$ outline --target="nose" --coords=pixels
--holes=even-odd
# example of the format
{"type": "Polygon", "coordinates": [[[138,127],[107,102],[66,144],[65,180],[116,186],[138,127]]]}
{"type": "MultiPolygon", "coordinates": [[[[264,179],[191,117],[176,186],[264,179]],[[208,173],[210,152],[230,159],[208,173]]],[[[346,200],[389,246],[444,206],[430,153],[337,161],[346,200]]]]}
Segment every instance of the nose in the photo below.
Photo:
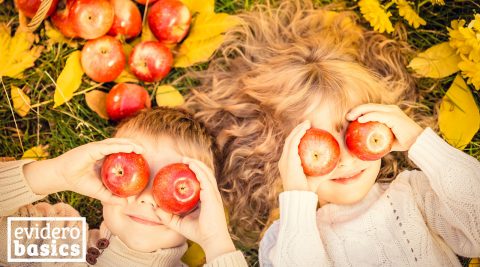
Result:
{"type": "Polygon", "coordinates": [[[343,168],[351,166],[357,161],[358,161],[358,158],[353,154],[349,151],[346,145],[345,140],[345,139],[342,134],[342,137],[338,138],[337,139],[338,142],[340,147],[340,157],[338,165],[339,168],[343,168]]]}
{"type": "Polygon", "coordinates": [[[150,206],[154,208],[157,208],[157,205],[153,197],[152,191],[153,177],[150,178],[148,186],[140,193],[141,194],[136,195],[134,201],[141,205],[146,205],[150,206]]]}

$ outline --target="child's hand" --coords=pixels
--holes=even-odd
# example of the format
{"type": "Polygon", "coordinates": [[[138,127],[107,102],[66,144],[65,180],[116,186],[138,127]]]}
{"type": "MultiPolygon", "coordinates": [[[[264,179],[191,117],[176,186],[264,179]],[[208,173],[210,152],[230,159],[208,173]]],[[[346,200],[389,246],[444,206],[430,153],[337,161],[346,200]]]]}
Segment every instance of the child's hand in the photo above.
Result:
{"type": "Polygon", "coordinates": [[[360,105],[354,108],[346,115],[346,119],[352,121],[358,118],[359,123],[364,123],[370,121],[375,121],[383,123],[390,127],[396,139],[392,147],[392,151],[404,151],[409,150],[412,145],[423,130],[418,124],[411,119],[396,105],[386,105],[369,103],[371,104],[366,104],[360,105]]]}
{"type": "Polygon", "coordinates": [[[143,152],[143,148],[129,140],[124,138],[111,138],[102,141],[89,143],[75,148],[53,159],[44,161],[35,162],[25,165],[24,173],[33,191],[38,194],[47,194],[67,190],[73,191],[88,196],[95,198],[110,204],[126,204],[126,199],[115,196],[103,185],[100,176],[101,160],[109,154],[121,152],[127,153],[134,152],[140,154],[143,152]]]}
{"type": "Polygon", "coordinates": [[[304,172],[301,164],[301,160],[299,154],[298,149],[301,138],[303,137],[307,130],[311,128],[311,123],[307,120],[295,127],[286,139],[284,145],[282,154],[278,164],[280,175],[282,179],[283,187],[285,191],[299,190],[300,191],[308,191],[309,187],[307,182],[307,178],[304,172]]]}
{"type": "Polygon", "coordinates": [[[166,212],[158,208],[155,213],[160,217],[163,224],[178,232],[187,238],[197,243],[202,247],[206,254],[207,263],[219,256],[236,250],[229,234],[222,201],[215,177],[211,169],[207,167],[204,163],[194,159],[184,158],[183,163],[188,164],[190,169],[195,173],[200,183],[200,207],[191,213],[183,217],[166,212]]]}

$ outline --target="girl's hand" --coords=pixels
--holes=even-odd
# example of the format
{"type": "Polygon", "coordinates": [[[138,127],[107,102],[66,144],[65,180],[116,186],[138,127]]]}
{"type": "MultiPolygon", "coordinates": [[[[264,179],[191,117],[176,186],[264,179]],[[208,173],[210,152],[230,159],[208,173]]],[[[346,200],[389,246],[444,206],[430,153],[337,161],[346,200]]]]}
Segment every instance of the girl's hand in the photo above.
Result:
{"type": "Polygon", "coordinates": [[[282,179],[283,187],[285,191],[299,190],[300,191],[308,191],[309,187],[307,182],[307,178],[304,172],[302,167],[298,149],[301,138],[303,137],[307,130],[311,128],[311,123],[307,120],[295,127],[286,139],[284,145],[282,154],[278,164],[280,175],[282,179]]]}
{"type": "Polygon", "coordinates": [[[392,151],[408,151],[412,145],[423,130],[419,125],[410,118],[396,105],[386,105],[369,103],[371,104],[362,104],[352,109],[346,116],[346,120],[352,121],[356,119],[361,123],[372,121],[375,121],[383,123],[390,127],[396,138],[392,147],[392,151]]]}
{"type": "Polygon", "coordinates": [[[98,199],[103,202],[111,204],[126,204],[126,199],[118,197],[112,194],[103,184],[100,177],[100,170],[103,158],[109,154],[121,152],[127,153],[134,152],[140,154],[143,152],[143,148],[129,140],[124,138],[111,138],[102,141],[89,143],[75,148],[53,159],[35,162],[25,165],[24,174],[32,189],[36,194],[48,194],[60,191],[70,190],[78,193],[98,199]]]}
{"type": "Polygon", "coordinates": [[[229,233],[225,216],[225,212],[220,194],[215,177],[211,169],[206,166],[203,162],[185,157],[183,163],[188,164],[190,169],[195,173],[200,185],[200,207],[191,213],[183,217],[169,213],[157,208],[156,213],[164,224],[173,230],[177,231],[185,237],[197,243],[202,247],[206,254],[207,263],[219,256],[227,253],[236,251],[229,233]]]}

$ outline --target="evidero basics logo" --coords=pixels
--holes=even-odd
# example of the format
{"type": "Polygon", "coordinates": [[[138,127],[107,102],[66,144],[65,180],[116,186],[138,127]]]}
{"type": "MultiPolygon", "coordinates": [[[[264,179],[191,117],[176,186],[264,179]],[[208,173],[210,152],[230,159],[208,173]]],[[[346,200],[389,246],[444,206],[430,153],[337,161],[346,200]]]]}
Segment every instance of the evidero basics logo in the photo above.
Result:
{"type": "Polygon", "coordinates": [[[84,217],[8,217],[7,224],[7,253],[9,262],[85,262],[86,256],[86,240],[87,236],[86,227],[86,221],[84,217]]]}

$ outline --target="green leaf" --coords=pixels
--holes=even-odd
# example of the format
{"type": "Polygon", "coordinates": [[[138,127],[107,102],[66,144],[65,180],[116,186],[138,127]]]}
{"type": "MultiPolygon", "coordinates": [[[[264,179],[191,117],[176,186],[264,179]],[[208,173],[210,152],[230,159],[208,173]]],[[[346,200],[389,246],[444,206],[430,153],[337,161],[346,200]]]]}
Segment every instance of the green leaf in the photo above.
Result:
{"type": "Polygon", "coordinates": [[[459,70],[458,64],[461,60],[460,56],[456,54],[455,49],[450,46],[448,42],[444,42],[431,47],[425,51],[421,53],[419,53],[417,57],[412,60],[408,66],[414,70],[417,73],[424,77],[437,78],[441,78],[449,76],[459,70]]]}
{"type": "Polygon", "coordinates": [[[54,95],[54,108],[59,106],[67,102],[73,97],[73,93],[80,87],[82,81],[82,77],[84,73],[80,63],[81,52],[77,50],[73,52],[69,55],[64,68],[57,79],[56,84],[56,89],[54,95]]]}
{"type": "Polygon", "coordinates": [[[461,76],[457,75],[451,86],[444,97],[440,106],[439,116],[438,120],[440,131],[448,143],[460,149],[464,149],[472,139],[477,132],[480,126],[480,116],[479,111],[472,94],[470,90],[461,76]]]}

